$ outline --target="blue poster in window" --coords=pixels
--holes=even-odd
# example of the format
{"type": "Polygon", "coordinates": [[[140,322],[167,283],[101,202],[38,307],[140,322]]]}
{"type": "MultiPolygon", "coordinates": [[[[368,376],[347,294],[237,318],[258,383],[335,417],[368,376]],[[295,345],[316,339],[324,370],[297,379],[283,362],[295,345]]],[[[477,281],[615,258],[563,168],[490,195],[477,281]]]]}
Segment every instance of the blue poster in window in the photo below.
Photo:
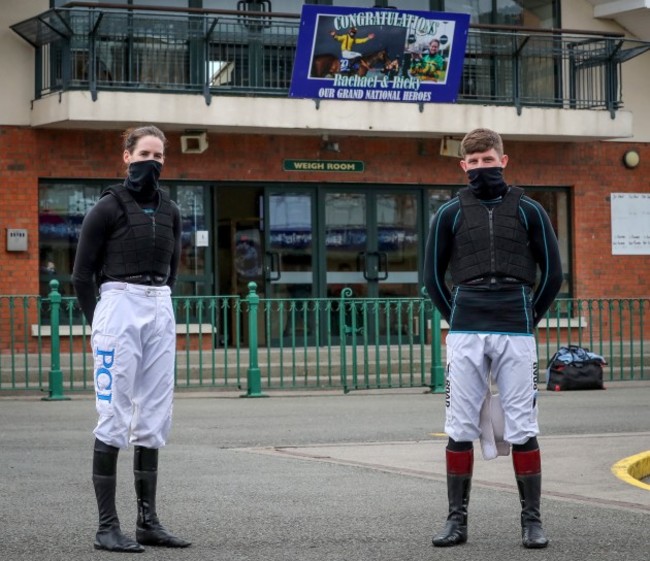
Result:
{"type": "Polygon", "coordinates": [[[455,102],[459,89],[465,53],[470,15],[466,14],[338,7],[315,5],[303,5],[295,60],[289,96],[302,98],[408,102],[455,102]]]}

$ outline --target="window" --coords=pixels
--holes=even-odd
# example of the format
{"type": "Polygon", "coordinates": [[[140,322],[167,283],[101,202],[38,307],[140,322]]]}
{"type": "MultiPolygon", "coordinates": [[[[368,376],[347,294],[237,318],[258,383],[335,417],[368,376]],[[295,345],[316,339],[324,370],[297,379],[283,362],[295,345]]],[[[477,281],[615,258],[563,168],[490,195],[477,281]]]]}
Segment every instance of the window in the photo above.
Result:
{"type": "Polygon", "coordinates": [[[471,15],[471,23],[480,24],[491,24],[549,29],[560,27],[559,8],[559,0],[444,0],[444,10],[450,12],[467,13],[471,15]]]}
{"type": "MultiPolygon", "coordinates": [[[[74,296],[71,278],[81,225],[86,212],[98,201],[102,190],[115,182],[114,180],[77,182],[76,181],[41,181],[39,192],[39,263],[40,294],[45,297],[49,292],[49,283],[53,278],[60,282],[59,290],[65,296],[74,296]]],[[[181,295],[207,295],[213,292],[212,279],[211,241],[209,236],[211,219],[208,188],[203,185],[165,183],[163,186],[180,207],[182,224],[182,249],[178,273],[178,279],[174,294],[181,295]]]]}
{"type": "Polygon", "coordinates": [[[571,297],[572,290],[571,283],[571,265],[572,261],[570,253],[571,241],[571,237],[569,225],[568,188],[544,188],[531,186],[525,188],[525,192],[528,196],[542,205],[548,214],[552,225],[558,239],[560,253],[564,278],[558,297],[567,298],[571,297]]]}
{"type": "Polygon", "coordinates": [[[85,214],[98,200],[102,189],[111,183],[82,184],[71,182],[59,182],[55,184],[41,184],[39,192],[39,252],[40,292],[43,297],[49,293],[49,281],[55,279],[59,281],[59,291],[65,296],[73,296],[75,292],[70,281],[82,222],[85,214]]]}
{"type": "Polygon", "coordinates": [[[430,219],[437,212],[442,205],[453,197],[457,191],[457,189],[437,189],[435,190],[430,190],[428,198],[429,206],[428,204],[430,219]]]}
{"type": "MultiPolygon", "coordinates": [[[[556,38],[550,35],[531,35],[520,48],[508,35],[496,35],[483,32],[469,35],[460,93],[467,99],[488,98],[497,103],[511,103],[516,100],[523,104],[548,104],[555,105],[561,102],[557,99],[561,86],[561,61],[555,48],[556,38]]],[[[460,2],[445,2],[449,10],[470,13],[472,24],[484,24],[542,29],[559,28],[559,3],[555,0],[467,0],[460,2]]]]}
{"type": "Polygon", "coordinates": [[[178,279],[173,294],[181,296],[208,295],[213,293],[212,280],[211,248],[213,242],[209,238],[211,217],[208,211],[210,205],[206,197],[208,190],[202,185],[179,185],[170,189],[172,197],[176,202],[180,209],[182,225],[182,246],[178,274],[178,279]]]}
{"type": "MultiPolygon", "coordinates": [[[[68,4],[72,2],[72,0],[50,0],[51,6],[54,7],[64,7],[68,4]]],[[[111,0],[111,4],[122,4],[126,5],[132,3],[130,0],[111,0]]],[[[91,2],[98,3],[102,0],[89,0],[91,2]]]]}

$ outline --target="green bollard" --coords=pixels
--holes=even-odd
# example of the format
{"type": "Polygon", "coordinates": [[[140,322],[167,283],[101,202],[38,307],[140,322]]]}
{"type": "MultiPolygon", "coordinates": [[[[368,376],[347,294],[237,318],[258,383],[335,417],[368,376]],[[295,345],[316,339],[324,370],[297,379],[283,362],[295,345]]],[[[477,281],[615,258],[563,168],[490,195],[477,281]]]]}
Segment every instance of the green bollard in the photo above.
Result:
{"type": "MultiPolygon", "coordinates": [[[[350,390],[348,382],[346,349],[347,349],[347,335],[352,332],[352,328],[346,324],[346,319],[345,310],[347,305],[345,300],[352,297],[354,291],[349,287],[345,287],[341,290],[339,304],[339,328],[340,350],[340,359],[341,365],[340,376],[344,394],[348,394],[350,390]]],[[[356,366],[353,361],[353,385],[356,381],[356,366]]]]}
{"type": "Polygon", "coordinates": [[[63,395],[63,375],[60,366],[60,350],[59,327],[59,316],[61,301],[61,295],[58,289],[60,282],[54,279],[49,282],[51,291],[48,295],[51,303],[51,367],[49,373],[49,396],[41,399],[45,401],[60,401],[69,400],[70,398],[63,395]]]}
{"type": "Polygon", "coordinates": [[[432,334],[431,375],[431,389],[432,393],[444,393],[445,390],[444,385],[445,381],[444,370],[442,363],[441,332],[440,327],[441,315],[437,308],[434,307],[432,318],[432,334]]]}
{"type": "MultiPolygon", "coordinates": [[[[430,385],[431,393],[444,393],[445,389],[445,377],[442,362],[441,332],[440,328],[441,316],[439,310],[434,306],[432,306],[431,329],[432,336],[431,349],[431,381],[430,385]]],[[[426,287],[421,287],[421,293],[424,298],[429,299],[426,287]]]]}
{"type": "Polygon", "coordinates": [[[261,372],[258,363],[258,334],[257,330],[258,324],[257,320],[259,304],[259,296],[256,292],[257,286],[255,282],[248,283],[249,293],[246,298],[249,305],[249,367],[247,370],[247,393],[239,397],[269,397],[261,392],[261,372]]]}

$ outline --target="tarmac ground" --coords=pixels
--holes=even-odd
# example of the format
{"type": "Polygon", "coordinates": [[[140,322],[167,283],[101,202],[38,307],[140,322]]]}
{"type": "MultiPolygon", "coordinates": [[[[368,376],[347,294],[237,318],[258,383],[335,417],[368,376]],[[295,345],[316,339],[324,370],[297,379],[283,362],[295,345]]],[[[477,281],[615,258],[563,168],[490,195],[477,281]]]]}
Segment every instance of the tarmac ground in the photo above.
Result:
{"type": "MultiPolygon", "coordinates": [[[[628,475],[621,480],[621,459],[650,457],[650,382],[609,383],[606,391],[568,392],[539,392],[543,477],[542,516],[551,543],[546,550],[526,550],[520,545],[519,504],[510,457],[483,461],[478,443],[469,511],[469,542],[446,550],[431,547],[431,535],[443,527],[447,508],[444,456],[444,395],[426,393],[424,389],[300,393],[269,392],[269,399],[242,399],[236,392],[177,392],[171,441],[160,453],[158,513],[166,528],[194,543],[188,550],[171,550],[149,547],[135,559],[178,560],[324,561],[509,560],[551,560],[646,561],[649,557],[650,486],[628,475]]],[[[123,558],[127,555],[93,550],[97,521],[96,505],[90,476],[95,415],[93,395],[87,394],[54,403],[27,396],[0,397],[0,558],[4,561],[67,561],[123,558]]],[[[131,468],[132,450],[120,453],[117,500],[123,531],[133,536],[136,512],[131,468]]]]}

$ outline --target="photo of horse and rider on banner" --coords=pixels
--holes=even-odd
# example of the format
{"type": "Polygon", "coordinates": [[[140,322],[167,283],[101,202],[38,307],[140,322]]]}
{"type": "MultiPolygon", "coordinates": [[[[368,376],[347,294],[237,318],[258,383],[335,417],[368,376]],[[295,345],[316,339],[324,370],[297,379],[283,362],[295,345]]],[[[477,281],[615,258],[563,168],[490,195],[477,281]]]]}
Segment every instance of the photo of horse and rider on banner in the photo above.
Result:
{"type": "Polygon", "coordinates": [[[458,92],[469,25],[469,16],[465,14],[401,11],[390,9],[361,9],[311,5],[304,5],[290,93],[292,97],[374,100],[383,101],[425,101],[454,102],[458,92]]]}

